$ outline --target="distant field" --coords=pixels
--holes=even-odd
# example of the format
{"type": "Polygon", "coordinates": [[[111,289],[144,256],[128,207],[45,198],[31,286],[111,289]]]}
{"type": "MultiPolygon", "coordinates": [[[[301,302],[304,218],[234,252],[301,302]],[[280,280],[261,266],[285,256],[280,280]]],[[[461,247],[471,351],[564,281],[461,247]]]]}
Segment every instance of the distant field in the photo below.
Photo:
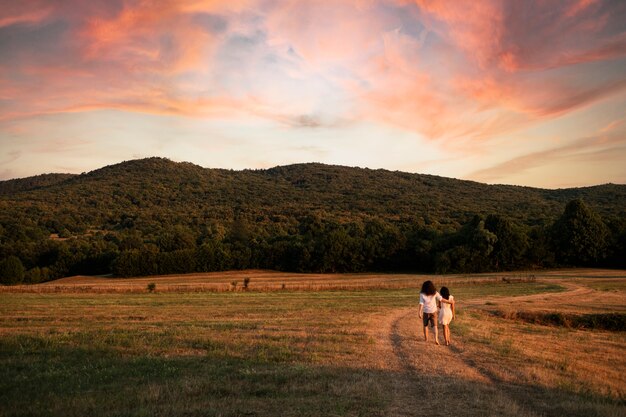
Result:
{"type": "MultiPolygon", "coordinates": [[[[37,285],[31,285],[0,287],[1,292],[145,292],[148,284],[154,283],[158,292],[212,292],[241,291],[245,278],[249,279],[248,291],[316,291],[339,290],[390,289],[419,289],[424,280],[429,279],[436,281],[439,285],[458,286],[473,286],[483,284],[501,284],[513,294],[516,287],[528,290],[534,286],[518,286],[510,284],[530,283],[536,282],[538,278],[548,278],[552,281],[562,278],[569,278],[573,272],[568,270],[540,272],[435,275],[401,274],[375,274],[371,273],[353,274],[304,274],[257,270],[237,271],[128,278],[121,278],[78,276],[60,279],[37,285]]],[[[605,277],[620,276],[620,272],[613,271],[581,270],[576,276],[598,276],[605,277]]]]}
{"type": "Polygon", "coordinates": [[[571,270],[539,273],[429,277],[413,275],[305,275],[252,271],[172,277],[152,277],[120,280],[76,277],[32,287],[1,288],[0,295],[0,416],[154,416],[383,416],[420,415],[428,397],[429,415],[582,416],[620,416],[626,414],[626,332],[577,329],[554,325],[535,324],[515,319],[515,312],[626,315],[625,271],[571,270]],[[422,342],[417,314],[418,287],[425,278],[433,278],[438,286],[445,282],[459,301],[457,320],[451,324],[453,344],[450,348],[422,342]],[[246,276],[251,279],[249,291],[238,289],[246,276]],[[156,282],[156,293],[146,292],[149,282],[156,282]],[[230,282],[239,282],[234,292],[230,282]]]}

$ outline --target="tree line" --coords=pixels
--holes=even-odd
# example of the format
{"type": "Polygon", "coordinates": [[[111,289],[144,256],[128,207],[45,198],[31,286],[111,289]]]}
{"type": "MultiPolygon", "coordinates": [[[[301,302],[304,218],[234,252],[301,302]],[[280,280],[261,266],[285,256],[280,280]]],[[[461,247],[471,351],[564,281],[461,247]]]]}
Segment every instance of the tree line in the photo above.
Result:
{"type": "Polygon", "coordinates": [[[36,283],[67,276],[109,274],[121,277],[256,268],[295,272],[348,272],[383,271],[437,273],[468,273],[568,266],[603,267],[626,267],[626,219],[619,217],[604,219],[579,198],[568,203],[560,216],[552,223],[535,225],[523,224],[500,214],[476,215],[457,227],[445,227],[420,220],[386,220],[380,217],[339,218],[318,213],[305,215],[276,223],[260,221],[256,214],[237,213],[229,223],[210,221],[197,227],[184,223],[172,224],[161,222],[136,227],[137,218],[127,217],[116,230],[71,231],[61,225],[48,225],[22,219],[18,222],[4,222],[0,227],[0,279],[3,284],[36,283]],[[58,236],[50,237],[50,226],[60,229],[58,236]]]}

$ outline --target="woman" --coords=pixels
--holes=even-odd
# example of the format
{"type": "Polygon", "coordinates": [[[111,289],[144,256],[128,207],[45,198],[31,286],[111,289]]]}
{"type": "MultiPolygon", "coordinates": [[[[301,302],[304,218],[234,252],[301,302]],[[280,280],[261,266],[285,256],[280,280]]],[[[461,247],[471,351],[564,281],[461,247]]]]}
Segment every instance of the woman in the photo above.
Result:
{"type": "Polygon", "coordinates": [[[441,305],[441,311],[439,315],[439,323],[443,326],[444,336],[446,346],[450,346],[450,332],[449,325],[451,321],[455,318],[455,312],[454,297],[450,293],[448,288],[444,286],[440,290],[440,294],[442,298],[440,301],[441,305]]]}

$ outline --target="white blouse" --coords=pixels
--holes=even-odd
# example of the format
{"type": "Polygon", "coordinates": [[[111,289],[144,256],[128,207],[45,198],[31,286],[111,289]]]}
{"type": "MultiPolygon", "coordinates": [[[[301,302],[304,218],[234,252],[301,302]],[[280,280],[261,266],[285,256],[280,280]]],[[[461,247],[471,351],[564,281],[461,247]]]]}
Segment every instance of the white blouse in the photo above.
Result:
{"type": "Polygon", "coordinates": [[[442,298],[440,294],[437,291],[434,295],[430,296],[420,292],[420,299],[419,304],[424,305],[423,312],[426,313],[433,313],[437,312],[437,301],[440,301],[442,298]]]}

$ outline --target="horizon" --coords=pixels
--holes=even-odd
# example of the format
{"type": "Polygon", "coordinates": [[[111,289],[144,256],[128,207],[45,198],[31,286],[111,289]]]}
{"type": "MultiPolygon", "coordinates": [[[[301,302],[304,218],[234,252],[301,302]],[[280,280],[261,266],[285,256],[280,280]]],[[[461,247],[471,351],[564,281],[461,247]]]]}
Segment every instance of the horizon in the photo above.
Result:
{"type": "Polygon", "coordinates": [[[626,183],[626,27],[626,2],[569,0],[560,3],[488,1],[358,0],[342,2],[304,0],[164,1],[151,4],[133,0],[52,3],[42,0],[30,0],[4,6],[0,23],[0,181],[51,173],[78,174],[121,162],[155,156],[215,169],[260,169],[304,163],[315,163],[433,175],[483,183],[552,189],[626,183]]]}
{"type": "Polygon", "coordinates": [[[302,162],[280,165],[264,168],[243,168],[239,169],[212,167],[207,167],[199,165],[189,161],[176,161],[166,157],[148,156],[148,157],[126,160],[121,161],[95,168],[91,170],[78,173],[62,172],[45,172],[26,177],[11,178],[6,180],[0,179],[0,182],[20,180],[47,175],[72,175],[77,176],[84,175],[109,167],[139,161],[153,159],[162,159],[175,164],[192,164],[202,169],[213,170],[228,170],[237,172],[261,170],[265,171],[277,168],[301,165],[318,165],[329,166],[352,169],[360,169],[365,170],[395,172],[406,174],[417,175],[431,176],[461,181],[466,181],[495,186],[506,186],[552,190],[559,190],[579,188],[589,188],[609,185],[626,186],[625,184],[609,182],[575,187],[562,187],[556,188],[527,186],[514,184],[496,183],[491,184],[478,181],[433,174],[385,169],[387,168],[372,168],[366,167],[335,164],[329,164],[315,161],[309,162],[302,162]]]}

